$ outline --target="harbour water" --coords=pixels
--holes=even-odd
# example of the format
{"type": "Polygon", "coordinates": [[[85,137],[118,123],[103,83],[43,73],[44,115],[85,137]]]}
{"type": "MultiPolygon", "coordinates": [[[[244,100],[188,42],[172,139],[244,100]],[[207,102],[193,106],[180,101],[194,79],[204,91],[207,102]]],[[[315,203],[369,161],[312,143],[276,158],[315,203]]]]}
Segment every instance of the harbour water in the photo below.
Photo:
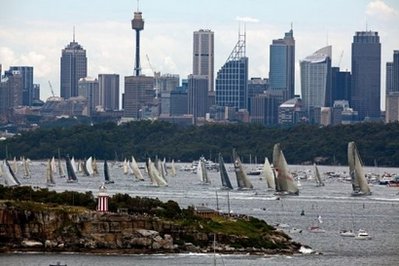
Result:
{"type": "MultiPolygon", "coordinates": [[[[118,163],[110,167],[111,177],[116,183],[107,185],[109,194],[126,193],[132,196],[154,197],[163,200],[174,200],[184,207],[191,205],[197,206],[201,205],[227,212],[230,206],[231,212],[250,215],[263,219],[270,224],[286,224],[284,230],[295,240],[312,248],[317,254],[286,256],[222,255],[218,254],[167,254],[145,255],[43,254],[32,254],[20,253],[0,255],[0,265],[46,265],[58,263],[70,265],[210,265],[216,260],[216,265],[387,265],[399,265],[399,188],[389,187],[376,184],[371,185],[372,195],[365,197],[351,197],[351,184],[335,178],[325,178],[325,187],[316,187],[314,181],[301,180],[300,196],[283,197],[277,201],[272,191],[267,190],[265,181],[258,176],[248,176],[256,189],[245,191],[230,191],[220,190],[221,184],[219,173],[210,171],[208,174],[211,180],[211,185],[202,185],[196,174],[178,170],[175,177],[167,176],[169,187],[152,187],[148,181],[135,181],[134,177],[123,174],[122,166],[118,163]],[[349,237],[341,237],[338,232],[343,229],[352,229],[357,230],[361,228],[367,230],[372,238],[368,240],[359,240],[349,237]],[[307,228],[317,223],[326,233],[310,233],[307,228]],[[303,209],[304,215],[300,215],[303,209]],[[298,229],[294,233],[293,228],[298,229]]],[[[84,192],[91,190],[95,196],[103,180],[102,163],[98,163],[100,174],[91,178],[78,175],[79,183],[67,183],[61,178],[56,178],[56,186],[51,188],[57,191],[71,190],[84,192]]],[[[45,187],[46,162],[31,162],[32,178],[19,178],[22,184],[34,186],[45,187]]],[[[399,168],[366,168],[365,172],[380,174],[386,172],[399,174],[399,168]]],[[[347,172],[347,167],[318,166],[321,173],[334,171],[340,173],[347,172]]],[[[290,170],[309,172],[312,166],[290,166],[290,170]]],[[[233,186],[236,186],[234,171],[229,173],[233,186]]],[[[248,171],[255,166],[245,165],[248,171]]],[[[232,169],[231,165],[227,165],[227,169],[232,169]]],[[[184,166],[180,164],[177,168],[184,166]]]]}

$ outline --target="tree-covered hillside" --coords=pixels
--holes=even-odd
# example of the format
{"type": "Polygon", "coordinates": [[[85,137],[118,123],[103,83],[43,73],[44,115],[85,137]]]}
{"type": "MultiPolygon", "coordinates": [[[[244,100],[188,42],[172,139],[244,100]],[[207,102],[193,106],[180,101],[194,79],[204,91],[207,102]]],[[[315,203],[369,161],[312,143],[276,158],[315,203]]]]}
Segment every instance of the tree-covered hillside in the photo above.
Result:
{"type": "Polygon", "coordinates": [[[253,163],[257,157],[257,163],[262,163],[265,157],[272,158],[273,145],[277,142],[281,143],[285,156],[289,164],[312,163],[315,159],[324,164],[347,164],[347,144],[350,140],[356,142],[362,158],[366,165],[393,166],[399,166],[399,124],[360,123],[355,125],[328,127],[322,127],[303,125],[285,129],[279,128],[268,128],[253,124],[223,125],[208,125],[197,127],[183,127],[164,122],[139,121],[118,126],[112,123],[99,124],[91,126],[81,125],[65,128],[57,128],[39,129],[32,132],[24,132],[20,135],[8,140],[0,142],[0,158],[4,158],[7,152],[9,158],[23,156],[33,159],[46,159],[57,155],[59,148],[62,156],[69,155],[78,158],[86,158],[93,155],[98,159],[107,159],[112,160],[117,157],[121,160],[132,155],[139,160],[144,160],[147,156],[186,161],[197,160],[201,154],[216,161],[217,155],[220,151],[227,162],[231,161],[232,148],[236,149],[245,162],[249,162],[251,157],[253,163]]]}

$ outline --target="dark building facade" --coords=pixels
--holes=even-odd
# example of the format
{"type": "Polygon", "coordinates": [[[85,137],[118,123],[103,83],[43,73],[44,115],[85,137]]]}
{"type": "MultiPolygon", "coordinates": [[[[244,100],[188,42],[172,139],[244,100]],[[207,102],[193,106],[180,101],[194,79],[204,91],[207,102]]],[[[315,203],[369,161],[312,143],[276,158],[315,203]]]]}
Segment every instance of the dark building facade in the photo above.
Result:
{"type": "Polygon", "coordinates": [[[60,61],[60,81],[61,97],[67,99],[78,95],[78,81],[82,78],[87,77],[87,61],[86,52],[80,44],[76,42],[74,38],[62,51],[62,55],[60,61]]]}
{"type": "Polygon", "coordinates": [[[339,67],[333,67],[331,68],[332,78],[332,90],[331,88],[332,103],[337,100],[345,100],[350,101],[351,91],[351,73],[347,71],[340,71],[339,67]]]}
{"type": "Polygon", "coordinates": [[[204,117],[208,111],[208,77],[205,75],[199,76],[201,75],[189,75],[188,80],[188,113],[193,115],[195,121],[199,117],[204,117]]]}
{"type": "Polygon", "coordinates": [[[381,114],[380,105],[380,95],[381,59],[381,46],[378,32],[368,31],[361,32],[357,32],[353,38],[352,49],[352,75],[351,98],[350,106],[356,111],[358,111],[358,116],[360,120],[369,119],[379,119],[381,114]]]}

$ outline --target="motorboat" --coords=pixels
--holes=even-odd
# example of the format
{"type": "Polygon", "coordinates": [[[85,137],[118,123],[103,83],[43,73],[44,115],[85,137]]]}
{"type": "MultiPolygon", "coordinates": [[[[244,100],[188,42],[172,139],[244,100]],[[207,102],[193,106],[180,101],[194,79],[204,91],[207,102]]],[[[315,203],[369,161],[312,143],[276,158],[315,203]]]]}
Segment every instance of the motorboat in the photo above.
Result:
{"type": "Polygon", "coordinates": [[[312,226],[308,228],[309,232],[316,233],[325,233],[326,231],[318,226],[312,226]]]}
{"type": "Polygon", "coordinates": [[[368,232],[363,229],[359,229],[359,230],[356,236],[355,235],[355,239],[363,240],[367,240],[371,239],[371,237],[368,233],[368,232]]]}
{"type": "Polygon", "coordinates": [[[343,230],[341,231],[340,232],[340,236],[345,237],[354,237],[357,235],[351,230],[343,230]]]}

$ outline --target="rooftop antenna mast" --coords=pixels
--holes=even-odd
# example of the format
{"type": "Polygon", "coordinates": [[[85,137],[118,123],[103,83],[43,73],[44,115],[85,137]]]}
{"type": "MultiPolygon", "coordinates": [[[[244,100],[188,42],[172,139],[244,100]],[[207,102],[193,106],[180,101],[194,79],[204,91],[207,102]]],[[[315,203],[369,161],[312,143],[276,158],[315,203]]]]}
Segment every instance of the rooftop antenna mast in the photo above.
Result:
{"type": "Polygon", "coordinates": [[[73,26],[73,42],[75,42],[75,26],[73,26]]]}

